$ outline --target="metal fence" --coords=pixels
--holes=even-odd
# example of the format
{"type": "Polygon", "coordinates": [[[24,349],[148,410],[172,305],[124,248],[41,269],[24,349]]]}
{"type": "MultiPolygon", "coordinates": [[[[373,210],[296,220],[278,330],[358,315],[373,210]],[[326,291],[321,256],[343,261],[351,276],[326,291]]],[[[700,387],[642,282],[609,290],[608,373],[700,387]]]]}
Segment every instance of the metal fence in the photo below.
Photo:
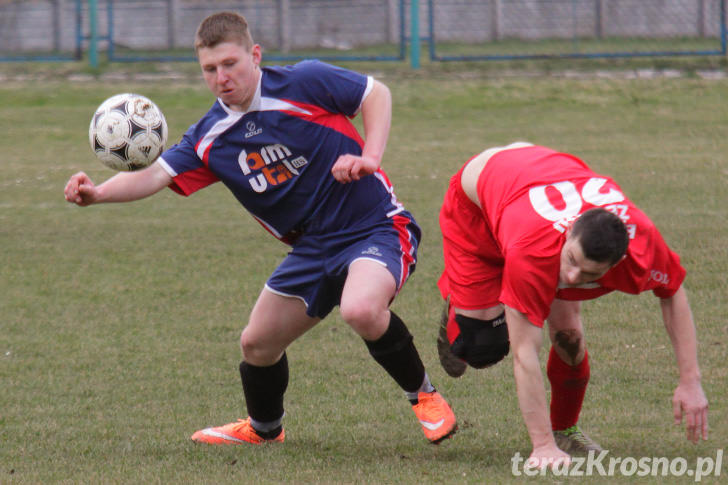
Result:
{"type": "Polygon", "coordinates": [[[458,0],[428,0],[429,43],[431,59],[440,61],[463,60],[485,60],[569,57],[574,58],[697,55],[726,55],[726,0],[486,0],[477,2],[458,0]]]}
{"type": "Polygon", "coordinates": [[[271,60],[294,60],[315,57],[325,60],[406,60],[408,52],[413,67],[419,66],[421,45],[428,48],[431,61],[486,60],[564,57],[605,57],[726,55],[726,0],[0,0],[0,61],[51,60],[78,59],[87,52],[93,66],[97,52],[105,52],[110,61],[193,61],[192,45],[195,28],[206,15],[223,9],[241,12],[249,21],[254,38],[263,46],[265,58],[271,60]]]}

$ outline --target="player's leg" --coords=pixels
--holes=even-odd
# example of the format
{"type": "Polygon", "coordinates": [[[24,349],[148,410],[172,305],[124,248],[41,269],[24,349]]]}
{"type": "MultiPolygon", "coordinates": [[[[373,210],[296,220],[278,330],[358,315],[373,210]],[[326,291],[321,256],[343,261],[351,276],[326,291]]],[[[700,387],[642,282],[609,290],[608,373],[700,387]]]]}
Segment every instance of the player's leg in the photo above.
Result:
{"type": "MultiPolygon", "coordinates": [[[[442,366],[451,377],[460,377],[469,365],[475,368],[484,368],[495,364],[504,358],[509,352],[510,346],[504,308],[499,302],[501,287],[501,267],[496,264],[491,264],[489,259],[462,249],[446,239],[443,243],[445,270],[438,283],[442,295],[446,301],[446,308],[441,319],[437,342],[438,354],[442,366]]],[[[481,243],[485,246],[486,238],[480,238],[481,243]]]]}
{"type": "Polygon", "coordinates": [[[358,259],[350,264],[341,297],[340,310],[342,317],[364,340],[371,355],[390,375],[404,391],[422,425],[426,437],[433,443],[437,443],[451,436],[457,429],[456,419],[449,405],[433,387],[426,372],[411,335],[403,321],[388,308],[397,291],[394,275],[381,263],[370,259],[358,259]]]}
{"type": "Polygon", "coordinates": [[[216,444],[234,444],[246,442],[256,444],[271,441],[283,442],[285,436],[282,426],[282,419],[284,414],[283,399],[288,383],[288,366],[285,350],[287,346],[321,320],[306,315],[306,306],[300,298],[276,294],[270,288],[265,288],[261,293],[252,311],[249,322],[241,336],[241,343],[244,359],[240,365],[240,374],[249,418],[220,427],[208,428],[197,432],[191,437],[195,441],[216,444]]]}
{"type": "Polygon", "coordinates": [[[340,305],[340,315],[365,342],[371,354],[385,369],[410,397],[416,399],[418,391],[425,385],[427,392],[432,390],[427,381],[424,366],[413,343],[413,339],[406,326],[398,316],[388,308],[395,295],[396,287],[393,276],[381,263],[366,259],[358,259],[350,265],[342,293],[340,305]]]}
{"type": "Polygon", "coordinates": [[[496,364],[508,354],[510,347],[503,306],[498,305],[476,310],[459,308],[451,305],[448,300],[438,336],[438,353],[442,366],[451,377],[459,377],[465,372],[467,365],[479,369],[489,367],[496,364]]]}
{"type": "Polygon", "coordinates": [[[509,352],[509,342],[503,306],[499,303],[503,266],[500,249],[483,217],[482,210],[467,197],[461,185],[461,177],[456,174],[451,180],[439,217],[440,226],[443,237],[443,254],[444,270],[438,284],[442,297],[446,300],[446,307],[440,322],[437,344],[439,358],[444,369],[451,377],[460,377],[469,365],[480,368],[495,364],[509,352]]]}
{"type": "Polygon", "coordinates": [[[278,361],[288,346],[299,337],[318,323],[321,319],[307,315],[305,302],[298,297],[279,294],[267,286],[261,292],[250,315],[249,323],[244,329],[241,335],[241,347],[245,361],[251,364],[259,366],[269,366],[278,361]]]}
{"type": "Polygon", "coordinates": [[[452,342],[448,339],[448,328],[451,324],[450,322],[455,320],[455,314],[454,309],[450,304],[450,300],[448,296],[441,314],[440,321],[436,343],[439,359],[442,367],[448,375],[455,378],[460,377],[464,374],[467,369],[468,364],[463,360],[454,354],[451,349],[452,342]]]}
{"type": "Polygon", "coordinates": [[[584,338],[584,331],[580,316],[580,302],[555,299],[552,304],[549,315],[547,319],[549,331],[549,336],[554,350],[564,363],[574,366],[579,365],[585,357],[586,350],[584,338]]]}
{"type": "Polygon", "coordinates": [[[550,416],[557,444],[561,449],[571,454],[586,454],[591,450],[599,452],[602,448],[582,432],[577,425],[590,375],[588,355],[585,344],[583,327],[580,316],[580,302],[555,299],[552,305],[548,319],[549,334],[552,345],[547,364],[547,375],[551,385],[551,395],[550,416]]]}
{"type": "Polygon", "coordinates": [[[382,263],[368,259],[358,259],[350,264],[342,292],[340,304],[340,313],[342,317],[360,337],[369,341],[374,341],[378,339],[386,332],[389,325],[390,315],[389,305],[396,293],[396,284],[393,276],[382,263]]]}

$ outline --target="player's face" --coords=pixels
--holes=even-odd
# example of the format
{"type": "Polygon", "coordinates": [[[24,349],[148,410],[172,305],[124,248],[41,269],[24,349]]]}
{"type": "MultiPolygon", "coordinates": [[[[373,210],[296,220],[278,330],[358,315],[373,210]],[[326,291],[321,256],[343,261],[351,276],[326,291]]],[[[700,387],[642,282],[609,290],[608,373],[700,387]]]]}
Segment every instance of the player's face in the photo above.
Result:
{"type": "Polygon", "coordinates": [[[233,110],[244,111],[248,109],[255,94],[260,73],[259,66],[261,59],[261,51],[260,46],[256,44],[249,51],[242,46],[234,42],[224,42],[212,47],[204,47],[199,49],[197,54],[205,81],[211,92],[233,110]]]}
{"type": "Polygon", "coordinates": [[[580,241],[574,237],[567,237],[561,252],[559,283],[565,285],[574,286],[592,282],[597,280],[603,276],[613,266],[607,262],[596,262],[585,257],[583,251],[580,241]]]}

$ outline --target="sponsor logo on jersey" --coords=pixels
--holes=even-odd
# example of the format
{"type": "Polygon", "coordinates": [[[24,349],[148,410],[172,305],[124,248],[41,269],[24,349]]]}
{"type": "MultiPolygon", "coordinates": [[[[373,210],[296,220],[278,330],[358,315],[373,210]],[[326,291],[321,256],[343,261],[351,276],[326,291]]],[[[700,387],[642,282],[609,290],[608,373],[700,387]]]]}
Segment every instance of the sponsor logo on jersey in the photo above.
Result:
{"type": "Polygon", "coordinates": [[[309,162],[302,156],[295,157],[287,146],[280,144],[273,144],[262,147],[258,152],[249,153],[245,150],[241,151],[238,157],[238,162],[241,169],[254,191],[260,193],[265,192],[268,188],[285,182],[300,174],[299,170],[309,162]]]}
{"type": "Polygon", "coordinates": [[[650,280],[653,280],[665,285],[667,285],[670,283],[670,279],[668,274],[667,273],[655,270],[651,270],[650,273],[650,280]]]}
{"type": "Polygon", "coordinates": [[[362,255],[366,255],[379,256],[379,257],[383,256],[378,247],[374,246],[372,246],[361,252],[362,255]]]}
{"type": "Polygon", "coordinates": [[[248,130],[245,135],[244,135],[246,139],[257,135],[262,133],[262,128],[256,128],[255,122],[249,121],[246,124],[246,129],[248,130]]]}

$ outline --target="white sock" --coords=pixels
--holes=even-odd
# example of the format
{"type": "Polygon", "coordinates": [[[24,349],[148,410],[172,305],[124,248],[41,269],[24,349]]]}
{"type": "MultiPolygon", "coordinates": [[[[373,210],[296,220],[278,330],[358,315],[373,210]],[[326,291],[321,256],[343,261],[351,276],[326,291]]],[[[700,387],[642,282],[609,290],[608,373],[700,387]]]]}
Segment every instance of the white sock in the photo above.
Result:
{"type": "Polygon", "coordinates": [[[435,391],[435,389],[432,385],[429,379],[429,377],[426,372],[423,381],[419,389],[413,392],[405,392],[407,399],[411,401],[413,400],[417,400],[420,392],[429,393],[435,391]]]}
{"type": "Polygon", "coordinates": [[[277,428],[282,425],[282,417],[277,420],[269,422],[261,422],[257,421],[250,417],[250,423],[253,428],[258,431],[263,433],[275,430],[277,428]]]}

